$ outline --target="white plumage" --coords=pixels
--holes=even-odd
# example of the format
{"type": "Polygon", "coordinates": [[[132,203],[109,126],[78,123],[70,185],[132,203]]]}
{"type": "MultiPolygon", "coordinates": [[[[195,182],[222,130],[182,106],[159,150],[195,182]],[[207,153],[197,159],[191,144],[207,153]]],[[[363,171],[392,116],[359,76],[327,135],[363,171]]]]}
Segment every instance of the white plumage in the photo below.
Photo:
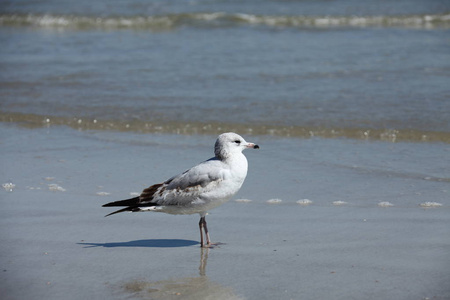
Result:
{"type": "Polygon", "coordinates": [[[206,212],[228,201],[241,187],[246,177],[248,165],[247,160],[242,151],[248,148],[259,149],[258,145],[246,142],[240,135],[231,132],[220,134],[215,143],[215,156],[162,183],[153,185],[143,191],[139,197],[108,203],[103,207],[118,206],[127,206],[122,209],[111,213],[106,216],[125,211],[137,212],[142,211],[155,211],[173,214],[188,214],[199,213],[201,218],[199,223],[202,247],[208,247],[212,245],[210,241],[205,218],[206,212]],[[206,237],[206,245],[204,241],[202,228],[206,237]]]}

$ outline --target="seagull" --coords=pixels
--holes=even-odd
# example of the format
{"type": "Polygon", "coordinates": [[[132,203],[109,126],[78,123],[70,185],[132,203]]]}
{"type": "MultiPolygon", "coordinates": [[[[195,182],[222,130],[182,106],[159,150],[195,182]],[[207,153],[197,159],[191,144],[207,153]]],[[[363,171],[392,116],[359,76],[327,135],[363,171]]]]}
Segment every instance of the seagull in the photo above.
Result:
{"type": "Polygon", "coordinates": [[[199,213],[200,245],[203,249],[216,245],[211,243],[205,218],[208,211],[225,203],[239,191],[247,175],[248,163],[242,151],[248,148],[259,149],[258,145],[247,142],[238,134],[230,132],[221,134],[216,139],[214,150],[215,156],[189,169],[178,175],[174,176],[162,183],[155,184],[143,190],[140,196],[129,199],[107,203],[103,207],[126,207],[108,214],[105,217],[122,212],[140,212],[147,211],[162,212],[170,214],[190,214],[199,213]]]}

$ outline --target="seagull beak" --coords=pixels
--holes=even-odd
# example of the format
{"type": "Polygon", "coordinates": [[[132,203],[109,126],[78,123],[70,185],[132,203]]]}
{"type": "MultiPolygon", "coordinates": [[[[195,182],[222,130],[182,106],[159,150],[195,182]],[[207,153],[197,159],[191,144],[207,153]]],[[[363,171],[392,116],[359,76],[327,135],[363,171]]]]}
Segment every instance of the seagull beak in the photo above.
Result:
{"type": "Polygon", "coordinates": [[[246,149],[247,148],[259,149],[260,147],[257,145],[253,143],[249,143],[246,145],[246,149]]]}

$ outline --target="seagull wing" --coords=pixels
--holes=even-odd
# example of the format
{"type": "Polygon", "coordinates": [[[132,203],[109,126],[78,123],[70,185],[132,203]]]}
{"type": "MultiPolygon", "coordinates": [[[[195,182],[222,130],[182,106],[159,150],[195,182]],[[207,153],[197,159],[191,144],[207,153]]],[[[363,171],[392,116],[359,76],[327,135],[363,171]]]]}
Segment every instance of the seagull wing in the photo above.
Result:
{"type": "Polygon", "coordinates": [[[184,172],[169,179],[163,183],[151,186],[143,191],[139,198],[140,207],[146,205],[169,206],[174,205],[181,206],[186,205],[198,200],[203,194],[207,193],[218,186],[222,181],[228,177],[230,171],[226,164],[218,160],[213,158],[198,165],[184,172]]]}

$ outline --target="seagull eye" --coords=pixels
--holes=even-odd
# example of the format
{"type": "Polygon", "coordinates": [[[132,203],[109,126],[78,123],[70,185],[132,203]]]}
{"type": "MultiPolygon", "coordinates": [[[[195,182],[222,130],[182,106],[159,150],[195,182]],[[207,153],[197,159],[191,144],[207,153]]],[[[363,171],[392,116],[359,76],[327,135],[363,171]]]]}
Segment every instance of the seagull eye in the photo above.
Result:
{"type": "Polygon", "coordinates": [[[239,145],[241,142],[240,140],[235,140],[234,142],[239,145]]]}

